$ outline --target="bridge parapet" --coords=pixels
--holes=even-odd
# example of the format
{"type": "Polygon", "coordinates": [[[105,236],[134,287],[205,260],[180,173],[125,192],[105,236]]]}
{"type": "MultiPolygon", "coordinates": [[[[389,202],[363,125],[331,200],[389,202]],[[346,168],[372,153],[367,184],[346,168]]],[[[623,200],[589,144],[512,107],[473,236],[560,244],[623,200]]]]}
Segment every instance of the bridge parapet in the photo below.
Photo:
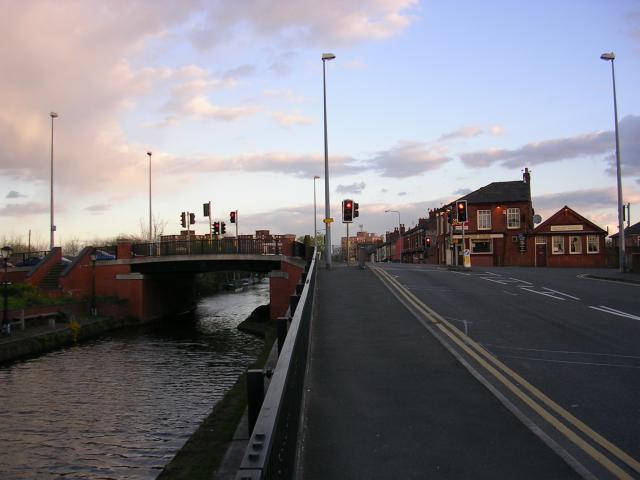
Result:
{"type": "Polygon", "coordinates": [[[297,437],[299,421],[303,398],[303,392],[308,351],[311,317],[313,310],[315,281],[316,277],[316,256],[312,253],[305,269],[302,292],[296,302],[292,302],[292,306],[287,316],[291,318],[291,323],[278,358],[277,364],[249,440],[248,446],[235,480],[274,478],[294,478],[292,470],[297,447],[297,437]]]}

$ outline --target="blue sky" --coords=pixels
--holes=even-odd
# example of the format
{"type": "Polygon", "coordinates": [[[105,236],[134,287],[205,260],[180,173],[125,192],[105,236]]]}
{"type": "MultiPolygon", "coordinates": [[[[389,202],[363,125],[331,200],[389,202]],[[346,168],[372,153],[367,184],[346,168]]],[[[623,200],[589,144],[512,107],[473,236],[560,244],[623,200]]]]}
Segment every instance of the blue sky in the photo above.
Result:
{"type": "MultiPolygon", "coordinates": [[[[55,122],[55,182],[57,241],[92,241],[122,234],[140,234],[140,225],[148,225],[148,150],[153,152],[153,210],[165,233],[176,233],[181,210],[198,213],[197,231],[204,234],[209,222],[201,217],[202,203],[212,200],[215,219],[228,221],[228,211],[238,208],[241,234],[264,228],[281,233],[307,234],[313,230],[313,175],[323,176],[322,52],[334,52],[337,58],[326,65],[332,216],[338,219],[341,199],[351,197],[360,203],[362,228],[381,234],[398,220],[383,210],[398,209],[408,227],[433,208],[493,181],[518,180],[524,167],[531,169],[534,207],[545,219],[566,204],[600,225],[617,231],[611,67],[598,56],[614,50],[622,151],[624,201],[632,204],[632,222],[640,221],[640,4],[634,1],[453,2],[405,0],[329,1],[320,8],[312,1],[160,1],[120,2],[35,0],[27,3],[8,0],[3,21],[0,59],[7,74],[0,79],[0,92],[6,104],[0,114],[0,236],[25,238],[30,228],[35,238],[47,243],[49,223],[49,186],[50,110],[61,115],[55,122]]],[[[324,178],[318,180],[318,224],[324,213],[324,178]]],[[[345,232],[342,224],[334,224],[334,240],[345,232]]]]}

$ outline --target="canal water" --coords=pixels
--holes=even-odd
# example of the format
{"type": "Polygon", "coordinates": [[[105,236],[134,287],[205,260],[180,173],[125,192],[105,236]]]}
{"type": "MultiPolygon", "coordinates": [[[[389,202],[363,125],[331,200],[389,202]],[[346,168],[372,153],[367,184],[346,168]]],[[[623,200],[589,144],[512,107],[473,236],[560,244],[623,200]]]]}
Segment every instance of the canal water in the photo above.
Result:
{"type": "Polygon", "coordinates": [[[0,367],[0,479],[154,479],[196,429],[215,404],[235,382],[240,374],[255,360],[262,347],[262,340],[236,330],[237,325],[257,307],[269,301],[268,284],[256,284],[243,293],[222,293],[201,299],[193,318],[176,318],[158,325],[116,332],[97,340],[32,359],[0,367]]]}

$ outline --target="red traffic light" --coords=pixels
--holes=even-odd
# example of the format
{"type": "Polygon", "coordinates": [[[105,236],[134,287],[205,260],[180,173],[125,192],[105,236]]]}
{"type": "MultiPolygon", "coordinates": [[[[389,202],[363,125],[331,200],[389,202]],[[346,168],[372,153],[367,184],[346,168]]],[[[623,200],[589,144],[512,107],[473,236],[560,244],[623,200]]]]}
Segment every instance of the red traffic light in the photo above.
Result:
{"type": "Polygon", "coordinates": [[[230,223],[235,223],[236,221],[236,211],[231,211],[230,214],[230,223]]]}

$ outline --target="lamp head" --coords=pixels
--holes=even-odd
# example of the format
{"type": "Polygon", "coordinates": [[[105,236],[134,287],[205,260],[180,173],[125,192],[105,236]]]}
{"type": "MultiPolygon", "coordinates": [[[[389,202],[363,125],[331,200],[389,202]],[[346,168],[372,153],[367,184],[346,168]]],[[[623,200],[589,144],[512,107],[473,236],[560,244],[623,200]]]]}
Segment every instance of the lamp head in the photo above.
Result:
{"type": "Polygon", "coordinates": [[[57,118],[58,116],[59,115],[55,112],[50,112],[51,119],[52,118],[57,118]]]}
{"type": "Polygon", "coordinates": [[[320,179],[320,176],[316,175],[314,175],[314,179],[320,179]]]}
{"type": "Polygon", "coordinates": [[[608,53],[604,53],[599,57],[603,60],[607,61],[611,60],[612,62],[615,58],[615,56],[614,52],[610,52],[608,53]]]}
{"type": "Polygon", "coordinates": [[[5,246],[0,249],[1,257],[5,260],[6,260],[11,256],[12,252],[13,249],[9,246],[5,246]]]}
{"type": "Polygon", "coordinates": [[[334,54],[330,53],[323,53],[322,55],[322,59],[323,61],[328,60],[332,60],[336,58],[336,57],[334,54]]]}
{"type": "Polygon", "coordinates": [[[150,158],[152,156],[152,152],[150,151],[148,151],[147,154],[150,158]]]}

